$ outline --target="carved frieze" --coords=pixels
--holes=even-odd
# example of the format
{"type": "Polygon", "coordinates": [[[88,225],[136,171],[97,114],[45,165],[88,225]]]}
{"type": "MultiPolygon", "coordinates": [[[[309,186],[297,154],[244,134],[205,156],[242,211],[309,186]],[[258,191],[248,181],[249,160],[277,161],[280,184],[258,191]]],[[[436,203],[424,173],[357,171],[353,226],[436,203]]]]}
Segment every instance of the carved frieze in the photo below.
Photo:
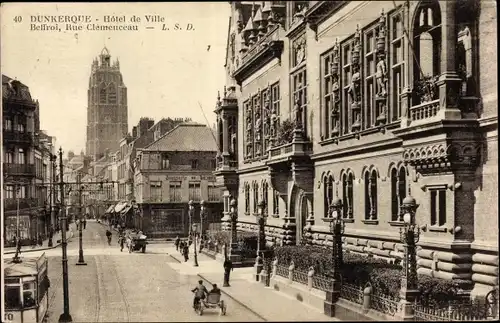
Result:
{"type": "Polygon", "coordinates": [[[361,62],[360,58],[361,52],[361,34],[358,25],[354,38],[353,48],[351,54],[351,62],[352,74],[348,91],[350,99],[351,105],[351,115],[353,122],[351,126],[351,131],[355,132],[361,130],[361,106],[362,102],[361,89],[361,62]]]}
{"type": "Polygon", "coordinates": [[[336,38],[335,44],[333,50],[333,58],[330,67],[330,72],[332,80],[333,104],[331,111],[331,124],[330,122],[331,127],[330,131],[332,137],[338,136],[340,132],[340,118],[341,96],[339,83],[340,81],[340,73],[339,67],[340,58],[338,41],[336,38]]]}
{"type": "Polygon", "coordinates": [[[376,100],[376,104],[377,124],[385,124],[387,120],[387,83],[388,85],[387,66],[386,59],[387,55],[386,42],[387,34],[386,29],[387,31],[386,16],[383,10],[379,21],[377,41],[377,54],[376,77],[377,87],[376,100]]]}
{"type": "Polygon", "coordinates": [[[405,162],[415,167],[416,171],[422,174],[448,171],[451,170],[474,170],[479,164],[481,152],[481,144],[477,142],[462,142],[458,141],[450,144],[443,143],[439,144],[416,147],[406,149],[403,154],[403,158],[405,162]]]}

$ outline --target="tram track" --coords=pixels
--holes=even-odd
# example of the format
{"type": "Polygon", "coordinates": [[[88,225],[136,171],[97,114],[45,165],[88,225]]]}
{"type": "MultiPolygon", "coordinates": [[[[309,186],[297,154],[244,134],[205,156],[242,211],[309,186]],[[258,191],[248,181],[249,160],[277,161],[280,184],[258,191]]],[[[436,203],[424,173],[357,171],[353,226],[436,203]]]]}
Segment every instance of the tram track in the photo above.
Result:
{"type": "MultiPolygon", "coordinates": [[[[96,286],[97,292],[97,298],[95,314],[95,322],[101,322],[101,309],[102,303],[100,302],[106,299],[100,294],[104,292],[103,288],[109,284],[103,284],[104,276],[104,272],[102,264],[102,256],[96,256],[97,274],[97,282],[96,286]]],[[[124,312],[126,317],[122,322],[130,322],[130,305],[127,299],[124,288],[123,283],[120,279],[114,263],[111,262],[108,269],[110,269],[108,272],[109,277],[113,277],[116,282],[119,291],[121,295],[123,306],[125,310],[124,312]]]]}

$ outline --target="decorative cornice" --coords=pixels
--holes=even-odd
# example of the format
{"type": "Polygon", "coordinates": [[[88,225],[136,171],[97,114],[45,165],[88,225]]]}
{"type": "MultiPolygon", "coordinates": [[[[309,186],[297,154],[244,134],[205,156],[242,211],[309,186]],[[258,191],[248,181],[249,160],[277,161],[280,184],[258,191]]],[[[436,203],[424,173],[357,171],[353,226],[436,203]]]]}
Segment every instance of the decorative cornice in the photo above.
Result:
{"type": "Polygon", "coordinates": [[[347,1],[318,1],[306,11],[305,16],[305,20],[308,25],[310,29],[314,31],[316,40],[317,40],[317,29],[318,25],[324,21],[341,8],[349,2],[347,1]]]}

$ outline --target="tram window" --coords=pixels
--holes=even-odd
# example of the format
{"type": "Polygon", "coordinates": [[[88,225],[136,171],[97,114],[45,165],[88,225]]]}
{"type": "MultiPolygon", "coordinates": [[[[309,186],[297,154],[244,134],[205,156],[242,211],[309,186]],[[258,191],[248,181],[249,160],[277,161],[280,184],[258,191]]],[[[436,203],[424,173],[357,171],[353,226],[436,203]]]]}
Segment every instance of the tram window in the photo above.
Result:
{"type": "Polygon", "coordinates": [[[22,305],[20,295],[20,286],[5,286],[5,308],[8,309],[17,309],[21,308],[22,305]]]}
{"type": "Polygon", "coordinates": [[[31,307],[36,305],[35,296],[35,283],[33,282],[23,283],[23,299],[24,307],[31,307]]]}

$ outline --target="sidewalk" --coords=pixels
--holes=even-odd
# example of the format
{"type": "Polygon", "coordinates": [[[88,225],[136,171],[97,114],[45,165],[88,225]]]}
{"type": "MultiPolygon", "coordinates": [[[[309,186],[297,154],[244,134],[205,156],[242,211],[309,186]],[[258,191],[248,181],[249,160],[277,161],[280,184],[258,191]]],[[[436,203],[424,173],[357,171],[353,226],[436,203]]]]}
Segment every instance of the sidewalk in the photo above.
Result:
{"type": "MultiPolygon", "coordinates": [[[[42,246],[37,245],[34,249],[30,246],[22,246],[21,249],[21,254],[37,251],[40,251],[52,249],[56,248],[61,245],[62,234],[60,232],[56,234],[54,234],[52,241],[53,241],[53,245],[52,247],[48,247],[48,243],[49,239],[44,240],[42,246]]],[[[16,247],[4,247],[3,254],[15,254],[16,250],[16,247]]],[[[66,234],[67,239],[69,242],[74,235],[72,228],[70,227],[66,234]]]]}
{"type": "Polygon", "coordinates": [[[328,317],[316,309],[311,307],[274,290],[270,287],[266,287],[261,283],[255,281],[255,268],[235,268],[230,277],[230,283],[231,287],[222,287],[223,283],[223,269],[221,263],[203,254],[198,254],[198,261],[199,267],[193,267],[193,253],[191,252],[188,262],[184,262],[182,255],[172,247],[167,248],[169,255],[179,263],[172,264],[174,269],[178,270],[180,274],[197,275],[206,281],[211,284],[216,283],[221,289],[222,293],[234,300],[261,318],[266,321],[337,321],[338,319],[328,317]]]}

